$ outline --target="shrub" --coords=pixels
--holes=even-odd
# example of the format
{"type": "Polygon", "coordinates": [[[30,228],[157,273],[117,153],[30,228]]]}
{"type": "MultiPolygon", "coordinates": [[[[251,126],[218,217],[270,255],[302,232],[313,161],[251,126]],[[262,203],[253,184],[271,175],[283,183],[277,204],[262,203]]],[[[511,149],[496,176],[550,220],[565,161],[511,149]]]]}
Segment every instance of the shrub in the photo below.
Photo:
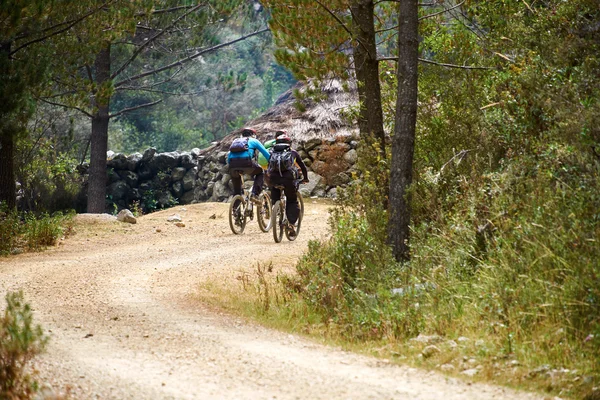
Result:
{"type": "Polygon", "coordinates": [[[69,233],[72,227],[72,218],[74,214],[72,212],[65,214],[58,212],[51,216],[46,213],[38,215],[27,212],[19,214],[16,210],[9,210],[0,203],[0,255],[8,255],[14,252],[19,251],[24,247],[33,250],[41,250],[47,246],[51,246],[55,244],[58,238],[69,233]]]}
{"type": "Polygon", "coordinates": [[[41,353],[44,349],[48,339],[43,333],[42,328],[38,325],[33,325],[33,318],[30,306],[24,301],[22,292],[6,294],[7,307],[0,321],[0,398],[13,400],[22,399],[31,399],[38,389],[38,385],[30,373],[30,365],[34,357],[41,353]]]}
{"type": "Polygon", "coordinates": [[[16,210],[9,210],[5,204],[5,203],[0,202],[0,255],[9,254],[16,244],[20,230],[20,220],[16,210]]]}

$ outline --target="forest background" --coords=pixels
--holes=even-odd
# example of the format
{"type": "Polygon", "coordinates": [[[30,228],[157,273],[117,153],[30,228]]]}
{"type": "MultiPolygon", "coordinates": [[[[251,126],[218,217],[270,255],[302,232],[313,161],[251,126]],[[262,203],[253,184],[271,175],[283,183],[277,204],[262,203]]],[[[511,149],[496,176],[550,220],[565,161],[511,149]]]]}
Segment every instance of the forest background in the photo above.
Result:
{"type": "MultiPolygon", "coordinates": [[[[271,105],[277,95],[298,81],[325,80],[330,76],[347,77],[362,69],[348,63],[348,55],[361,56],[357,30],[366,9],[374,29],[376,50],[368,49],[360,66],[376,61],[377,82],[358,88],[363,100],[380,92],[381,131],[370,129],[361,150],[355,183],[342,193],[331,219],[332,239],[312,244],[293,276],[278,279],[261,313],[275,319],[293,320],[305,330],[353,341],[380,341],[382,353],[397,354],[404,340],[427,333],[447,338],[476,337],[463,355],[487,358],[483,374],[577,398],[599,396],[600,316],[600,105],[600,4],[598,0],[385,1],[279,1],[160,2],[175,14],[157,13],[154,2],[108,2],[78,2],[82,8],[48,27],[42,24],[55,9],[33,0],[24,8],[22,2],[3,2],[0,94],[2,139],[0,181],[4,180],[7,143],[14,143],[14,175],[25,200],[19,207],[40,212],[68,209],[80,180],[77,166],[88,159],[95,123],[112,114],[105,141],[112,150],[139,151],[151,145],[162,151],[200,147],[236,128],[271,105]],[[415,119],[410,144],[410,175],[401,198],[392,198],[387,183],[394,179],[394,145],[401,116],[414,105],[415,119]],[[408,34],[402,31],[402,7],[413,4],[418,21],[418,90],[413,104],[406,100],[401,77],[408,34]],[[389,242],[390,218],[400,201],[406,202],[406,251],[400,259],[389,242]],[[195,56],[194,48],[215,50],[159,73],[151,73],[155,65],[170,65],[180,57],[195,56]],[[111,42],[113,60],[130,69],[119,82],[112,75],[126,68],[106,68],[106,42],[111,42]],[[114,85],[140,75],[139,86],[114,85]],[[223,42],[239,40],[230,46],[219,47],[223,42]]],[[[459,359],[457,350],[420,358],[422,364],[439,365],[459,359]]],[[[347,110],[363,131],[363,109],[347,110]]],[[[16,187],[0,186],[0,191],[15,193],[16,187]]],[[[318,85],[310,95],[318,97],[318,85]]]]}

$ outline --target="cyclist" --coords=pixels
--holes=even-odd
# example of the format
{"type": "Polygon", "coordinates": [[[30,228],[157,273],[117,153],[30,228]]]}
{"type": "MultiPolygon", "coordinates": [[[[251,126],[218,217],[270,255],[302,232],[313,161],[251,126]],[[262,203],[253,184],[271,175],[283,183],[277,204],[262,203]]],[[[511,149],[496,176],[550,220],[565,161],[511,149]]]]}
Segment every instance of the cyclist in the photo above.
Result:
{"type": "Polygon", "coordinates": [[[249,128],[244,128],[241,133],[241,137],[234,140],[230,148],[227,160],[233,185],[234,195],[242,194],[242,188],[240,171],[244,174],[248,174],[253,176],[254,180],[250,198],[254,202],[258,202],[258,196],[261,193],[264,181],[264,172],[260,165],[256,162],[256,151],[258,151],[269,161],[270,155],[260,141],[256,139],[256,131],[249,128]]]}
{"type": "Polygon", "coordinates": [[[271,150],[271,157],[268,170],[268,178],[271,185],[271,198],[274,205],[281,197],[280,190],[274,187],[276,185],[284,186],[285,195],[287,199],[286,206],[286,215],[290,225],[287,227],[289,236],[296,236],[294,225],[298,219],[300,210],[297,197],[297,184],[299,177],[298,166],[302,173],[302,183],[309,183],[307,169],[298,152],[291,147],[292,141],[285,131],[278,131],[276,134],[276,141],[271,150]],[[280,161],[275,166],[275,160],[279,157],[275,154],[279,152],[283,153],[288,152],[290,160],[288,165],[283,165],[284,163],[280,161]]]}

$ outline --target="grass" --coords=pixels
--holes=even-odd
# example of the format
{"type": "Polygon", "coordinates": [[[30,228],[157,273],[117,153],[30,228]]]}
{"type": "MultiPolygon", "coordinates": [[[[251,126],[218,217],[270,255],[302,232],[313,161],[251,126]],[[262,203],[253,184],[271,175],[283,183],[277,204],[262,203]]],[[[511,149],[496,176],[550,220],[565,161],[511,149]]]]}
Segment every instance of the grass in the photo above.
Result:
{"type": "Polygon", "coordinates": [[[19,213],[15,210],[8,210],[0,204],[0,255],[4,255],[17,254],[26,251],[40,251],[48,247],[56,244],[58,239],[70,233],[72,229],[72,221],[74,213],[56,213],[53,215],[44,214],[38,215],[31,213],[19,213]]]}
{"type": "MultiPolygon", "coordinates": [[[[239,287],[231,289],[214,281],[201,297],[215,306],[255,319],[268,326],[305,335],[353,350],[475,381],[487,381],[565,398],[590,400],[600,398],[600,248],[597,241],[600,236],[600,171],[587,159],[566,147],[553,147],[548,154],[521,157],[498,171],[465,177],[462,172],[448,178],[442,189],[437,182],[422,182],[414,191],[415,201],[421,205],[415,211],[411,242],[412,258],[409,263],[396,264],[385,244],[385,214],[359,196],[336,210],[331,219],[333,235],[329,240],[311,243],[294,270],[284,274],[274,274],[272,265],[257,265],[254,272],[240,276],[239,287]]],[[[376,189],[367,187],[368,194],[376,189]]]]}
{"type": "Polygon", "coordinates": [[[34,358],[44,351],[48,338],[44,335],[41,326],[33,324],[33,318],[31,308],[25,301],[21,292],[11,292],[6,295],[7,306],[2,317],[0,317],[0,398],[4,399],[19,400],[33,399],[39,388],[38,383],[35,379],[35,371],[32,367],[34,358]]]}
{"type": "Polygon", "coordinates": [[[348,326],[324,319],[323,315],[308,305],[305,300],[289,291],[289,276],[274,273],[271,265],[256,264],[254,273],[240,273],[234,288],[220,280],[205,282],[199,290],[198,297],[203,303],[220,310],[256,321],[267,327],[305,336],[324,344],[339,346],[343,349],[373,356],[398,364],[406,364],[474,382],[490,382],[518,389],[534,391],[551,396],[579,399],[590,398],[598,392],[597,359],[584,344],[577,346],[565,342],[565,336],[558,327],[552,334],[545,326],[536,332],[531,332],[530,338],[540,336],[540,341],[519,342],[516,338],[511,342],[509,333],[503,332],[501,327],[483,327],[466,330],[458,326],[450,326],[443,336],[432,332],[423,332],[420,336],[402,337],[388,333],[378,338],[366,339],[350,338],[347,333],[348,326]],[[441,351],[425,358],[423,350],[432,345],[441,351]],[[473,370],[477,371],[473,376],[465,375],[473,370]],[[553,341],[557,345],[548,348],[553,341]],[[585,357],[586,351],[591,357],[585,357]]]}

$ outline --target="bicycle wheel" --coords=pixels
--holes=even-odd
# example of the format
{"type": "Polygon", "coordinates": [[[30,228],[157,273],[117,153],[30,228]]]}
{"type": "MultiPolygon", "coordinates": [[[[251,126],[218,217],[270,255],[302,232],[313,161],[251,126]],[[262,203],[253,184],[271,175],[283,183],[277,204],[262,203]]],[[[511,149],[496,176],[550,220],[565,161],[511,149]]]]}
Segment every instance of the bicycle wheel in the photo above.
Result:
{"type": "Polygon", "coordinates": [[[298,219],[294,225],[295,231],[295,236],[291,236],[289,235],[287,229],[286,232],[286,238],[291,241],[294,241],[298,236],[300,232],[301,224],[303,218],[304,210],[304,204],[302,196],[300,192],[297,192],[297,196],[299,208],[299,212],[298,219]]]}
{"type": "Polygon", "coordinates": [[[259,226],[262,232],[268,232],[272,226],[271,221],[271,200],[269,194],[263,191],[259,197],[260,202],[257,209],[257,218],[259,226]]]}
{"type": "Polygon", "coordinates": [[[284,221],[285,211],[282,205],[281,201],[277,201],[273,207],[271,215],[271,224],[273,231],[273,237],[276,243],[280,243],[282,239],[283,235],[284,227],[284,221]]]}
{"type": "Polygon", "coordinates": [[[237,195],[232,198],[230,203],[229,214],[229,224],[231,229],[234,234],[240,234],[244,231],[246,224],[246,203],[242,195],[237,195]]]}

